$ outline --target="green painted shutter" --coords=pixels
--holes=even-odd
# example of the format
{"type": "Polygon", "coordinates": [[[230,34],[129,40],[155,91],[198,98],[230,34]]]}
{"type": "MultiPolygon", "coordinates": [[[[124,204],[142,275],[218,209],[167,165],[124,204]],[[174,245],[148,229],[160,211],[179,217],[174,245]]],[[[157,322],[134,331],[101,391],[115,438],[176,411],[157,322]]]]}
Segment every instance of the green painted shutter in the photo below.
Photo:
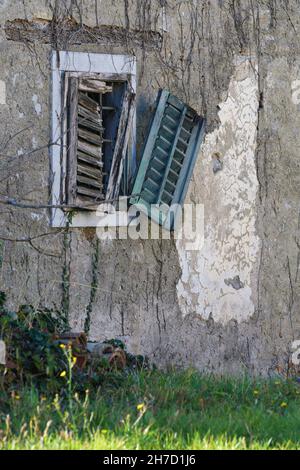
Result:
{"type": "Polygon", "coordinates": [[[160,90],[158,97],[156,109],[146,142],[141,162],[135,182],[130,203],[135,205],[140,210],[147,214],[158,223],[171,231],[174,227],[174,221],[176,217],[176,211],[170,210],[171,205],[183,205],[188,186],[204,133],[205,121],[191,108],[165,90],[160,90]]]}

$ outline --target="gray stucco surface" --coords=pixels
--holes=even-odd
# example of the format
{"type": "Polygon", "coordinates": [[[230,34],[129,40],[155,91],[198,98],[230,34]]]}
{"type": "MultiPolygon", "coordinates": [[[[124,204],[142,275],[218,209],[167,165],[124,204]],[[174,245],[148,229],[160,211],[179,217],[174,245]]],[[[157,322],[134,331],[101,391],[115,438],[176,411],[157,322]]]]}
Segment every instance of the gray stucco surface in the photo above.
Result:
{"type": "Polygon", "coordinates": [[[74,329],[81,330],[90,315],[90,339],[123,338],[132,352],[147,354],[160,366],[194,366],[201,370],[235,374],[247,371],[254,374],[266,374],[288,369],[292,341],[300,338],[299,294],[300,231],[299,218],[300,173],[299,160],[300,136],[300,106],[297,99],[300,75],[299,34],[300,15],[298,1],[205,1],[83,0],[81,9],[70,1],[43,1],[31,0],[0,2],[0,142],[1,194],[23,201],[47,204],[49,198],[50,52],[58,45],[63,50],[136,54],[138,70],[137,99],[137,149],[139,155],[158,89],[165,86],[207,118],[207,134],[198,158],[186,202],[204,204],[204,244],[201,252],[188,252],[185,240],[124,240],[98,241],[94,229],[74,229],[62,232],[49,226],[48,209],[20,209],[2,204],[0,226],[1,290],[6,290],[11,307],[26,303],[54,308],[67,314],[74,329]],[[111,41],[85,44],[79,39],[53,37],[53,44],[7,40],[5,29],[6,21],[50,19],[73,15],[79,23],[93,27],[104,24],[139,30],[155,30],[163,36],[162,49],[130,42],[118,47],[111,41]]]}

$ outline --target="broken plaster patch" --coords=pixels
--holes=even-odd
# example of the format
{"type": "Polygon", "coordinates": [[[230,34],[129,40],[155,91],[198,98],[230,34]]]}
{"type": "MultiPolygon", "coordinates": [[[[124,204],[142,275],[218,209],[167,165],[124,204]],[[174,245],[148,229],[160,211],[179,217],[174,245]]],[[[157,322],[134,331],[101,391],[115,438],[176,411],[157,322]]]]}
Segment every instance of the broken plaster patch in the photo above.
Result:
{"type": "Polygon", "coordinates": [[[176,242],[182,273],[181,277],[177,285],[177,295],[182,314],[187,315],[195,312],[205,319],[212,317],[215,321],[225,324],[231,320],[245,321],[253,315],[255,308],[253,299],[254,277],[256,272],[260,243],[255,231],[256,213],[256,202],[258,187],[255,160],[257,120],[258,116],[258,89],[257,72],[251,60],[236,61],[235,72],[230,82],[226,100],[220,104],[219,118],[221,123],[216,130],[206,136],[194,174],[195,183],[190,185],[189,194],[204,204],[204,245],[200,251],[187,251],[188,241],[183,239],[176,242]],[[215,175],[211,167],[212,156],[218,154],[222,159],[222,170],[215,175]],[[241,281],[237,288],[237,279],[241,281]]]}

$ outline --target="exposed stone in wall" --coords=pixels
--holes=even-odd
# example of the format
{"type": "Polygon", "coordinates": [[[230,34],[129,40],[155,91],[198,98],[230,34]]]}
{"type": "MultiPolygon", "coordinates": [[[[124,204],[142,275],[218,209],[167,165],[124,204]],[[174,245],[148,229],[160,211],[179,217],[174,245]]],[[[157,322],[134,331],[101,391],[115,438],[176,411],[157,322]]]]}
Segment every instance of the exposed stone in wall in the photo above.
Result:
{"type": "Polygon", "coordinates": [[[212,317],[215,321],[225,323],[232,319],[239,321],[245,321],[254,314],[256,301],[255,286],[260,245],[255,226],[256,221],[258,185],[255,159],[258,112],[258,77],[254,59],[239,57],[234,74],[230,82],[226,101],[219,104],[220,126],[211,133],[207,134],[199,156],[198,163],[190,190],[191,200],[204,204],[204,245],[200,251],[187,251],[186,240],[178,240],[177,245],[182,272],[182,276],[177,285],[177,293],[180,307],[184,316],[195,312],[205,319],[212,317]],[[222,158],[223,170],[217,173],[213,172],[212,159],[216,153],[222,158]]]}
{"type": "Polygon", "coordinates": [[[9,40],[27,43],[33,43],[37,41],[47,44],[53,44],[57,49],[76,44],[107,44],[122,45],[125,43],[129,47],[133,45],[137,45],[146,49],[157,48],[161,48],[162,37],[160,33],[155,31],[137,30],[130,30],[119,26],[105,25],[101,25],[93,27],[78,23],[74,18],[55,18],[51,20],[41,18],[37,18],[30,21],[23,19],[16,19],[12,21],[7,21],[5,25],[6,38],[9,40]]]}

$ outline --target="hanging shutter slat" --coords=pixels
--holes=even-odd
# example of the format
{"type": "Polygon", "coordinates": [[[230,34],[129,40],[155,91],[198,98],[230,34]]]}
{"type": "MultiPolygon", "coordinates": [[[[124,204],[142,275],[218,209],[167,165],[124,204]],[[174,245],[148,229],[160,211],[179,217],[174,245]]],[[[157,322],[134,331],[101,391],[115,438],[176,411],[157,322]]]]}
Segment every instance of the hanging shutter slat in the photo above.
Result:
{"type": "Polygon", "coordinates": [[[83,106],[79,104],[78,108],[78,112],[79,118],[80,120],[89,122],[94,123],[94,124],[99,126],[100,130],[101,128],[101,123],[99,123],[99,120],[97,114],[95,117],[95,112],[91,111],[90,111],[83,106]]]}
{"type": "Polygon", "coordinates": [[[94,146],[85,141],[78,139],[78,150],[82,151],[81,152],[91,156],[92,158],[93,156],[96,160],[95,164],[98,163],[100,164],[101,160],[101,153],[102,155],[101,149],[100,147],[94,146]]]}
{"type": "Polygon", "coordinates": [[[97,199],[99,198],[99,189],[94,189],[90,186],[80,185],[78,188],[77,192],[82,196],[90,198],[97,199]]]}
{"type": "Polygon", "coordinates": [[[102,143],[102,139],[101,134],[89,131],[84,128],[80,127],[78,127],[78,137],[81,138],[89,143],[93,144],[99,147],[100,147],[102,143]]]}
{"type": "Polygon", "coordinates": [[[107,93],[111,93],[112,91],[112,86],[108,86],[105,81],[103,81],[95,79],[81,78],[79,84],[79,89],[82,91],[90,92],[95,93],[102,93],[100,94],[107,93]]]}
{"type": "Polygon", "coordinates": [[[204,133],[205,121],[196,112],[166,90],[161,90],[158,97],[156,109],[149,131],[139,169],[135,182],[130,202],[167,229],[173,229],[175,216],[169,207],[174,204],[182,205],[184,200],[193,169],[204,133]]]}
{"type": "Polygon", "coordinates": [[[93,99],[89,97],[86,93],[82,92],[80,93],[79,94],[78,103],[84,108],[88,111],[93,114],[95,120],[96,119],[97,119],[99,108],[99,104],[93,99]]]}
{"type": "Polygon", "coordinates": [[[99,181],[100,183],[100,179],[102,176],[102,171],[99,167],[95,167],[90,165],[81,164],[83,163],[80,161],[78,161],[77,168],[77,172],[80,174],[86,175],[99,181]]]}

